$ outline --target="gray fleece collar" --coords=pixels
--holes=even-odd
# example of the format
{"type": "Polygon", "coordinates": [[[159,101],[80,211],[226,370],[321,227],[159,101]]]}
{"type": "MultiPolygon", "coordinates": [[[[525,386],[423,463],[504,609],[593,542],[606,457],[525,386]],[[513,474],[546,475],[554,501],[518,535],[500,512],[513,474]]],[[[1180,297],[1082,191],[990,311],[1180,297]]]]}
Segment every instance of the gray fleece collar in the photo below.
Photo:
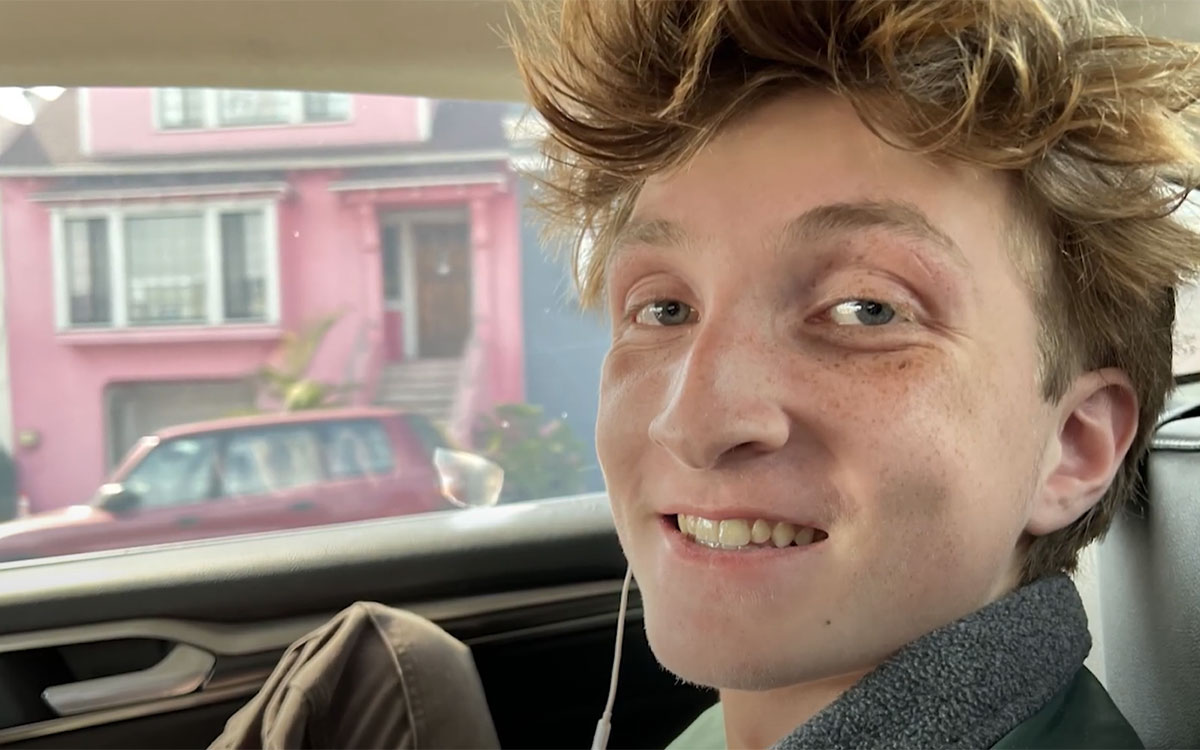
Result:
{"type": "Polygon", "coordinates": [[[1079,670],[1092,645],[1085,612],[1074,583],[1065,575],[1054,575],[1025,586],[982,609],[910,643],[831,704],[776,745],[777,750],[877,748],[988,748],[1043,707],[1079,670]]]}

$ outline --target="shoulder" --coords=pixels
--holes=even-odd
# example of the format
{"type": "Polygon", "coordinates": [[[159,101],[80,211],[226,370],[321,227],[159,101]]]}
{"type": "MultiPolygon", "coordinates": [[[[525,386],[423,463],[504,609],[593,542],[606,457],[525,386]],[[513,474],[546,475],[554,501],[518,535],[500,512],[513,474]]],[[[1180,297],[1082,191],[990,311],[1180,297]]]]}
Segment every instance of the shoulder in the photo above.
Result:
{"type": "Polygon", "coordinates": [[[1089,670],[1081,668],[1072,680],[1037,713],[1019,725],[995,745],[996,749],[1039,748],[1071,749],[1078,748],[1143,748],[1140,739],[1101,684],[1089,670]]]}

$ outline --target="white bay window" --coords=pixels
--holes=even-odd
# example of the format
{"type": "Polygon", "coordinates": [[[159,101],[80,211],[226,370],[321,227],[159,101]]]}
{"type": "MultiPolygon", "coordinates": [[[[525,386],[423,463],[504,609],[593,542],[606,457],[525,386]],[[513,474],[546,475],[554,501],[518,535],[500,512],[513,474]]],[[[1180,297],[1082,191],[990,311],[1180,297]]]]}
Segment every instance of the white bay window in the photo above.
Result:
{"type": "Polygon", "coordinates": [[[52,222],[58,295],[57,316],[60,329],[272,323],[278,322],[276,211],[273,203],[205,205],[165,210],[145,210],[128,207],[92,211],[54,210],[52,222]]]}

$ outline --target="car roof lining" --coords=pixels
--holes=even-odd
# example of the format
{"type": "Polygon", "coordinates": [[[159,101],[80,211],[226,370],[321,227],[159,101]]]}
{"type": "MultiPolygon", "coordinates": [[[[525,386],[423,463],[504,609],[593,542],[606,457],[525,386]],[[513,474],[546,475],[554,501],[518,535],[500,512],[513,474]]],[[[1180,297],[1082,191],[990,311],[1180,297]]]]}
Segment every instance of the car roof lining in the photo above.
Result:
{"type": "Polygon", "coordinates": [[[321,0],[174,0],[170,2],[143,2],[139,0],[0,0],[0,80],[4,85],[123,86],[197,86],[397,93],[452,99],[521,100],[523,91],[502,32],[508,25],[508,3],[481,0],[366,2],[329,2],[321,0]]]}
{"type": "MultiPolygon", "coordinates": [[[[4,85],[121,86],[191,86],[345,91],[415,95],[449,99],[522,100],[523,89],[503,33],[514,16],[507,0],[173,0],[167,3],[130,0],[0,0],[0,80],[4,85]]],[[[1119,8],[1148,31],[1191,40],[1200,39],[1200,15],[1193,4],[1155,0],[1121,0],[1119,8]]]]}

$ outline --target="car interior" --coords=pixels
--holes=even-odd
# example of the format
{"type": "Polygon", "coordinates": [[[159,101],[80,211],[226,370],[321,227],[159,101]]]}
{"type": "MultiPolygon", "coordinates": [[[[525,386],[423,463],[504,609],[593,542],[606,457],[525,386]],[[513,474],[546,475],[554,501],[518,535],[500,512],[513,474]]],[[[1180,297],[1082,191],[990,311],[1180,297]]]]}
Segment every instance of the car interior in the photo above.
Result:
{"type": "MultiPolygon", "coordinates": [[[[203,748],[219,735],[228,718],[256,692],[288,645],[355,601],[373,600],[426,615],[471,646],[503,747],[587,747],[607,695],[624,564],[604,494],[458,511],[0,565],[0,747],[203,748]]],[[[459,99],[519,101],[523,91],[501,32],[509,23],[506,2],[434,1],[176,0],[152,3],[121,0],[0,0],[0,82],[7,86],[192,86],[385,93],[459,99]]],[[[1200,381],[1181,383],[1162,418],[1144,472],[1146,502],[1118,519],[1106,539],[1090,550],[1081,579],[1095,640],[1090,664],[1149,748],[1196,746],[1200,737],[1200,381]]],[[[657,665],[642,633],[636,589],[630,602],[610,748],[663,747],[717,698],[713,693],[680,683],[657,665]]],[[[1190,3],[1134,2],[1123,7],[1149,29],[1200,40],[1200,16],[1190,3]]]]}

